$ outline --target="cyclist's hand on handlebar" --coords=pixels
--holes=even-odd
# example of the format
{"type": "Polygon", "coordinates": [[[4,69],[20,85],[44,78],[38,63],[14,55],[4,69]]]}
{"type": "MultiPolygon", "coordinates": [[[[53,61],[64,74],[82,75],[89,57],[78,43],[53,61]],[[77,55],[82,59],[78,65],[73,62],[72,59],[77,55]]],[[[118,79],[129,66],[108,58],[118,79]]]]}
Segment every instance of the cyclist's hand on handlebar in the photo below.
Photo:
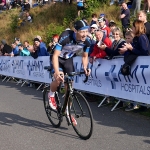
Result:
{"type": "Polygon", "coordinates": [[[84,67],[85,75],[88,76],[89,76],[91,72],[91,69],[85,69],[84,67]]]}
{"type": "Polygon", "coordinates": [[[59,81],[60,82],[64,82],[64,73],[62,72],[57,72],[59,73],[54,73],[54,76],[55,80],[59,81]]]}

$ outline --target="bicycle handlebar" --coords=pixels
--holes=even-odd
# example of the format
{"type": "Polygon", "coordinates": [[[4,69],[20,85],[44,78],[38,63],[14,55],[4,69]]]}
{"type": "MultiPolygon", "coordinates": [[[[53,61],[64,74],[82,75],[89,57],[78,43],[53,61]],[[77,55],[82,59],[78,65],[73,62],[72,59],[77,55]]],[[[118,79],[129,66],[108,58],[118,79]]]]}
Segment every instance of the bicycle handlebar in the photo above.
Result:
{"type": "MultiPolygon", "coordinates": [[[[72,72],[66,75],[71,76],[72,76],[84,74],[86,73],[83,71],[79,72],[72,72]]],[[[52,70],[51,66],[44,66],[44,69],[48,71],[52,71],[52,70]]],[[[88,77],[87,75],[83,81],[84,83],[88,81],[88,77]]],[[[89,71],[88,68],[87,71],[89,71]]]]}

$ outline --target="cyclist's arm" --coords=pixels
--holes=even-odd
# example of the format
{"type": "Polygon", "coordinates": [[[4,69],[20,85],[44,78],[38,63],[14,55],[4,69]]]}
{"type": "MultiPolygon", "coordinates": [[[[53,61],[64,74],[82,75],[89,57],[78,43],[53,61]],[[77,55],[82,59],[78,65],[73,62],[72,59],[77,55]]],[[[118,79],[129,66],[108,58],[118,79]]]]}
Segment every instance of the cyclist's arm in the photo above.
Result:
{"type": "Polygon", "coordinates": [[[88,65],[88,60],[89,62],[88,57],[88,52],[83,52],[82,59],[83,69],[84,67],[85,72],[86,72],[88,65]]]}

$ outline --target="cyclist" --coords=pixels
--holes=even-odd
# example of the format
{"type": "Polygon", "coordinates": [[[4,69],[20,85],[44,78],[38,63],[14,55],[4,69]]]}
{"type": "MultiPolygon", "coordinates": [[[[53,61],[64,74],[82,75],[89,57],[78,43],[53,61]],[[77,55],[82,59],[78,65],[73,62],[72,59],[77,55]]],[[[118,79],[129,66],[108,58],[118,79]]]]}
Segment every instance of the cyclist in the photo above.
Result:
{"type": "Polygon", "coordinates": [[[90,75],[90,71],[87,71],[88,61],[88,54],[90,46],[90,41],[87,37],[88,33],[88,29],[89,27],[87,23],[82,20],[79,20],[75,22],[74,26],[75,30],[74,31],[70,30],[63,31],[59,38],[58,42],[56,45],[53,56],[52,61],[53,66],[54,70],[54,78],[55,80],[51,83],[50,88],[50,92],[48,93],[49,103],[51,108],[55,110],[57,109],[57,107],[54,96],[54,92],[56,91],[58,86],[59,86],[60,82],[64,81],[64,74],[69,73],[74,71],[73,61],[73,57],[79,55],[77,54],[82,54],[82,61],[84,70],[86,75],[90,75]],[[60,75],[63,74],[63,76],[60,75]],[[61,69],[62,71],[59,70],[61,69]]]}

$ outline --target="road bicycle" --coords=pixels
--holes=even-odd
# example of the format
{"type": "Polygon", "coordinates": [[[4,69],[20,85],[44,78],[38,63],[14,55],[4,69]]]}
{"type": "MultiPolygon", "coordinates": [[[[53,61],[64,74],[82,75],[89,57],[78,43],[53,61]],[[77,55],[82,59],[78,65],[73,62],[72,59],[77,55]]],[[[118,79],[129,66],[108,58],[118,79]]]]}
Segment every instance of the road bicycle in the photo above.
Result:
{"type": "MultiPolygon", "coordinates": [[[[72,77],[79,75],[86,74],[83,72],[71,72],[71,73],[64,75],[64,80],[67,87],[67,91],[62,101],[62,99],[60,95],[61,84],[59,85],[57,90],[55,93],[55,100],[57,105],[57,109],[55,110],[52,109],[49,104],[48,93],[50,89],[50,87],[45,87],[43,93],[43,100],[45,109],[47,116],[53,127],[57,128],[60,127],[62,120],[63,122],[63,119],[64,115],[68,124],[68,125],[72,125],[73,128],[77,134],[80,138],[85,140],[90,138],[92,134],[93,130],[93,117],[92,112],[88,103],[86,99],[82,94],[80,91],[75,90],[72,86],[72,77]],[[73,117],[76,120],[77,124],[74,124],[72,119],[69,119],[73,117]],[[63,106],[61,102],[63,101],[63,106]]],[[[45,66],[44,69],[46,69],[48,71],[52,72],[51,68],[49,66],[45,66]]],[[[87,76],[86,79],[84,81],[85,83],[88,79],[88,77],[87,76]]]]}

